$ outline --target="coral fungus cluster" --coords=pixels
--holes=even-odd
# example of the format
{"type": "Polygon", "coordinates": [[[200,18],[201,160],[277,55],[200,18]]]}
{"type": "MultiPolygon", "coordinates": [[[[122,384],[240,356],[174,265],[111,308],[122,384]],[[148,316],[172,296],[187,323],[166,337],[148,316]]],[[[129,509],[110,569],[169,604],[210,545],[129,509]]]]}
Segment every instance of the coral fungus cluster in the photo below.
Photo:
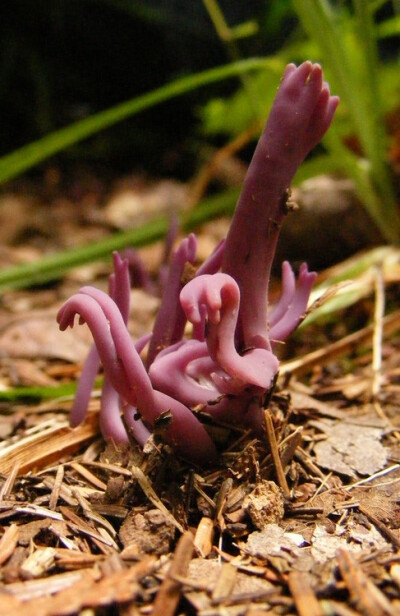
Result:
{"type": "Polygon", "coordinates": [[[183,240],[173,254],[161,304],[152,334],[134,343],[127,329],[130,293],[128,262],[115,253],[109,295],[88,285],[71,297],[59,311],[58,318],[61,330],[73,325],[75,314],[90,328],[95,343],[85,363],[71,416],[72,426],[83,420],[95,378],[101,362],[104,372],[100,417],[101,429],[106,439],[125,443],[131,436],[143,445],[160,421],[164,420],[164,440],[179,454],[195,463],[204,464],[215,458],[216,448],[205,427],[196,414],[199,409],[216,419],[248,426],[255,431],[260,430],[264,400],[275,381],[279,365],[273,350],[276,343],[285,339],[297,326],[304,315],[315,276],[302,264],[297,281],[289,263],[282,264],[282,295],[272,310],[268,304],[268,289],[271,266],[281,225],[290,208],[289,188],[298,166],[322,137],[331,123],[339,99],[331,96],[319,65],[306,62],[298,67],[291,64],[286,68],[266,125],[253,156],[227,237],[188,282],[183,282],[187,263],[194,264],[196,257],[196,238],[193,234],[183,240]],[[187,321],[193,325],[191,339],[184,336],[187,321]],[[148,346],[146,361],[139,354],[148,346]]]}

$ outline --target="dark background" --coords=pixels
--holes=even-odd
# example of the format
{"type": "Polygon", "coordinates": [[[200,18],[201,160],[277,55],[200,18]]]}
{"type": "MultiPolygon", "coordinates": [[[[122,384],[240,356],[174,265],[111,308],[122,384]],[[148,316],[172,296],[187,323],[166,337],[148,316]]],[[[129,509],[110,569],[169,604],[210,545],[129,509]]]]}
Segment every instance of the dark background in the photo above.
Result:
{"type": "MultiPolygon", "coordinates": [[[[2,0],[0,7],[0,155],[7,153],[58,128],[165,84],[176,78],[223,64],[230,60],[227,48],[220,40],[201,0],[2,0]]],[[[195,147],[191,138],[195,137],[198,123],[196,108],[214,93],[228,92],[238,84],[231,81],[181,97],[119,124],[57,156],[64,162],[78,160],[115,167],[122,171],[138,166],[157,174],[173,174],[184,177],[191,172],[191,162],[196,157],[195,147]]],[[[288,2],[279,0],[268,2],[260,0],[241,1],[221,0],[219,4],[230,27],[254,18],[259,23],[258,35],[239,41],[241,57],[267,54],[278,50],[297,24],[288,2]]]]}

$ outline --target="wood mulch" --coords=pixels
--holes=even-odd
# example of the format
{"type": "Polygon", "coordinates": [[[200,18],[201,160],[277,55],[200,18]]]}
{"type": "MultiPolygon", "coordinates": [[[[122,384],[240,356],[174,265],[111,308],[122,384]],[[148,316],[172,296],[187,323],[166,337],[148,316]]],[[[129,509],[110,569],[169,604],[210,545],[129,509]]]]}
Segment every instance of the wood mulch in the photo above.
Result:
{"type": "MultiPolygon", "coordinates": [[[[174,457],[168,448],[155,441],[143,452],[133,444],[126,448],[104,443],[98,428],[99,397],[93,396],[86,422],[73,430],[67,423],[73,397],[35,400],[0,400],[0,614],[19,616],[27,613],[49,616],[84,614],[135,616],[171,616],[181,614],[204,616],[256,616],[267,613],[307,616],[384,616],[400,614],[400,319],[396,277],[384,285],[386,316],[379,309],[379,294],[370,295],[331,318],[304,328],[284,350],[278,385],[265,412],[265,439],[259,442],[245,432],[223,425],[210,426],[222,452],[216,467],[195,468],[174,457]]],[[[59,284],[40,289],[6,292],[0,310],[0,389],[6,391],[12,386],[49,386],[76,381],[90,338],[79,331],[60,339],[52,325],[56,308],[82,282],[92,277],[104,285],[109,266],[95,265],[65,277],[59,284]]],[[[155,312],[157,300],[134,294],[134,336],[145,331],[155,312]]],[[[3,248],[11,259],[42,248],[36,234],[34,243],[3,248]]],[[[150,264],[157,261],[159,246],[142,253],[150,264]]],[[[206,252],[212,240],[204,229],[200,238],[206,252]]],[[[86,229],[87,220],[81,222],[83,235],[97,234],[86,229]]]]}

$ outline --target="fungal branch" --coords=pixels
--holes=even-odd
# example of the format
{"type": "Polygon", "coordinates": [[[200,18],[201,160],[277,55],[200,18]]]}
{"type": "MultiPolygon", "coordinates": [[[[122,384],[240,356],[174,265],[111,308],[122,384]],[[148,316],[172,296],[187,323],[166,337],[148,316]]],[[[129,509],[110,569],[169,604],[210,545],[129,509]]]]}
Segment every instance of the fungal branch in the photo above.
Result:
{"type": "Polygon", "coordinates": [[[197,464],[207,464],[217,456],[216,447],[195,412],[200,407],[213,418],[250,427],[256,433],[260,430],[264,400],[275,381],[280,363],[273,352],[275,344],[286,339],[302,320],[316,274],[301,265],[298,280],[287,261],[282,266],[282,291],[280,299],[271,310],[268,305],[269,279],[280,228],[290,208],[288,202],[290,185],[299,165],[328,129],[338,103],[338,97],[331,96],[319,65],[306,62],[298,67],[290,63],[286,68],[266,125],[253,156],[227,237],[187,283],[182,282],[186,263],[195,264],[197,241],[194,234],[183,240],[173,254],[162,301],[152,334],[134,343],[127,329],[129,309],[129,281],[128,262],[114,254],[114,273],[111,277],[109,294],[87,286],[71,297],[59,311],[58,320],[61,330],[73,325],[75,315],[90,328],[95,342],[83,370],[71,419],[72,425],[77,425],[85,416],[95,377],[101,362],[105,373],[99,422],[104,438],[126,443],[131,436],[143,445],[156,427],[158,418],[169,416],[163,433],[166,442],[180,455],[197,464]],[[143,363],[140,353],[149,341],[147,363],[143,363]],[[184,336],[186,322],[192,323],[192,338],[184,336]]]}

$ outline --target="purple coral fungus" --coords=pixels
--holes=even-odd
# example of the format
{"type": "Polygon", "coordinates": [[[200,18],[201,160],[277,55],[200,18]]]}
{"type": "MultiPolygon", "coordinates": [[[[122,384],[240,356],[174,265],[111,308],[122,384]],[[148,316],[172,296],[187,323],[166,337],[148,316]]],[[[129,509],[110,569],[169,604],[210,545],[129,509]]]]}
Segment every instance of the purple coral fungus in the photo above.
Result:
{"type": "Polygon", "coordinates": [[[264,399],[276,380],[279,363],[273,352],[274,345],[287,337],[303,318],[315,276],[302,264],[297,281],[289,263],[282,265],[282,295],[272,310],[268,305],[268,288],[272,262],[281,225],[290,208],[289,188],[299,165],[328,129],[339,99],[330,95],[319,65],[306,62],[298,67],[291,64],[286,68],[266,125],[252,159],[226,241],[222,242],[188,282],[183,283],[186,264],[195,262],[197,243],[194,234],[183,240],[173,254],[163,297],[152,335],[133,343],[127,329],[129,309],[129,274],[127,261],[114,255],[114,273],[111,277],[109,295],[92,287],[85,287],[69,299],[59,311],[58,320],[61,330],[73,325],[75,314],[91,329],[94,345],[84,366],[71,418],[71,424],[76,425],[83,420],[99,364],[104,366],[104,379],[99,425],[105,437],[119,443],[128,441],[130,435],[143,445],[163,418],[163,439],[179,454],[195,463],[208,463],[216,457],[215,445],[194,411],[200,408],[214,418],[248,426],[256,431],[260,431],[264,399]],[[184,338],[186,322],[192,323],[192,338],[184,338]],[[149,341],[146,364],[141,360],[140,353],[149,341]]]}

